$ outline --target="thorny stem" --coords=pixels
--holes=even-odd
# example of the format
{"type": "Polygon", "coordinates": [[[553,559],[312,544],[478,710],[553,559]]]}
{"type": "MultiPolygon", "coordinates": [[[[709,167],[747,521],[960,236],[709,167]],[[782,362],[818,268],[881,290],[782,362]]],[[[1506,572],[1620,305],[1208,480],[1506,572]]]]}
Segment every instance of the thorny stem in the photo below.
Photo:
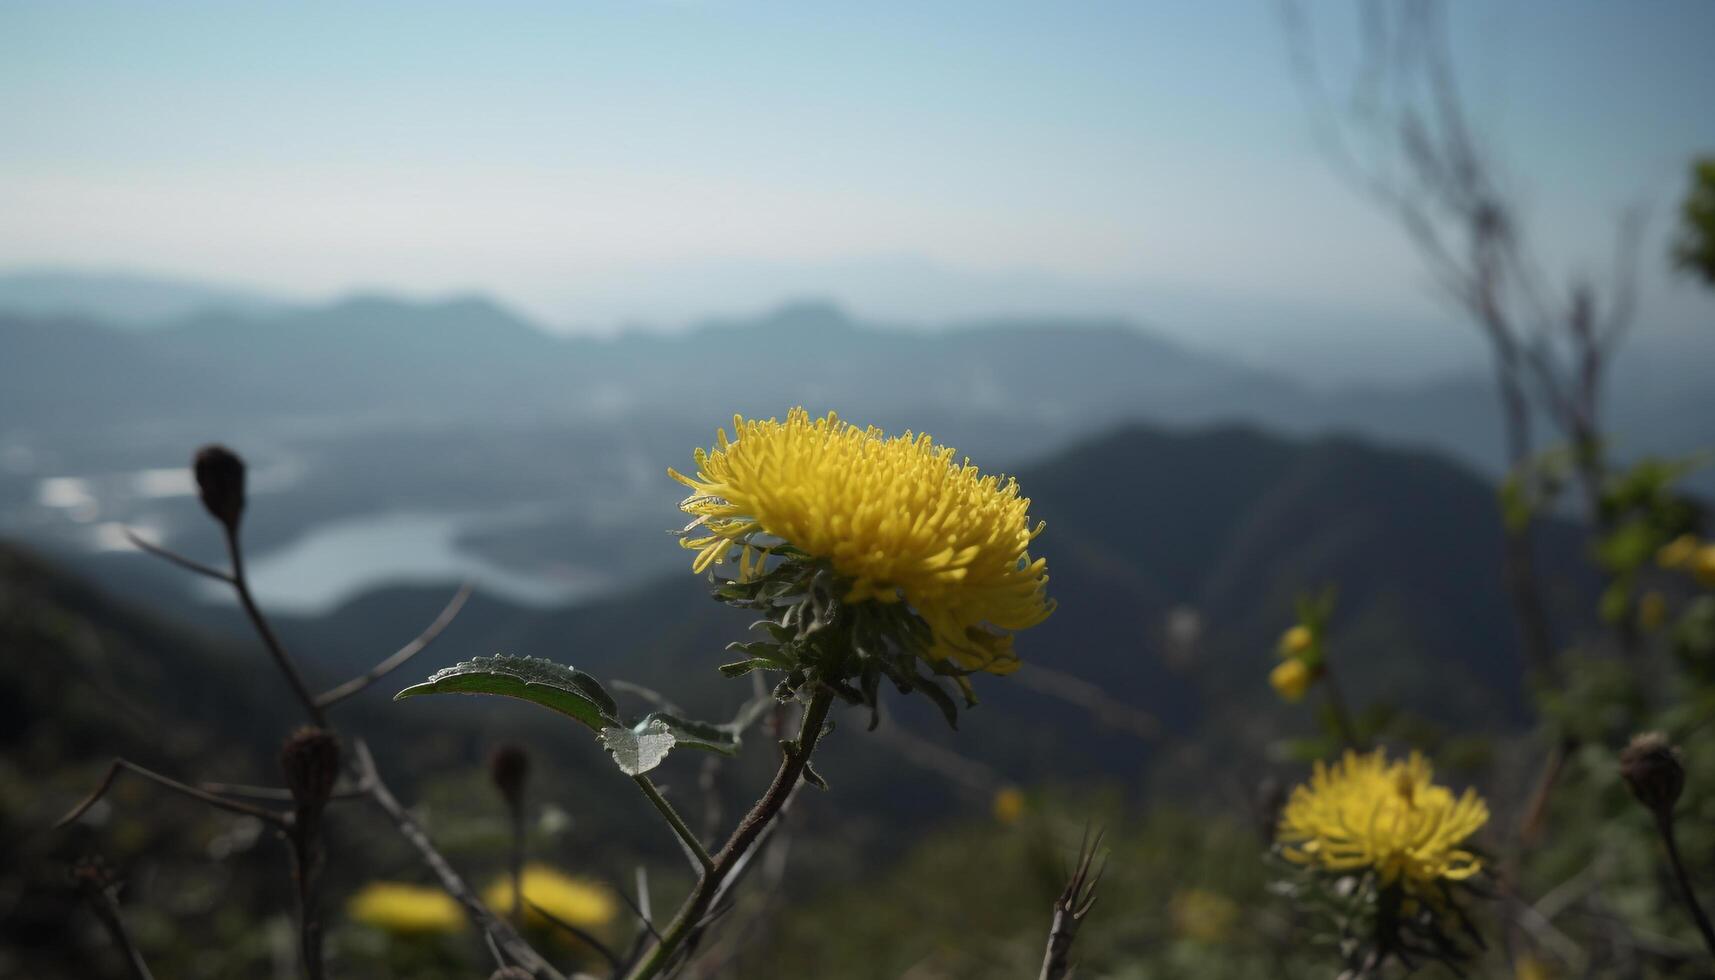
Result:
{"type": "Polygon", "coordinates": [[[231,583],[249,619],[301,704],[305,707],[313,724],[321,728],[327,727],[325,710],[310,691],[294,662],[284,648],[254,600],[249,587],[243,564],[243,558],[236,527],[225,526],[226,537],[231,566],[231,583]]]}
{"type": "Polygon", "coordinates": [[[818,686],[804,711],[796,744],[787,744],[780,769],[764,795],[743,819],[726,844],[713,859],[712,867],[699,878],[696,886],[658,942],[628,976],[628,980],[645,980],[661,975],[686,939],[698,925],[719,893],[724,882],[740,864],[752,846],[783,807],[802,777],[822,732],[834,695],[830,687],[818,686]]]}
{"type": "Polygon", "coordinates": [[[713,869],[715,862],[695,834],[672,805],[660,792],[646,774],[639,774],[633,779],[655,807],[669,823],[689,854],[700,867],[700,872],[705,875],[713,869]]]}
{"type": "Polygon", "coordinates": [[[1092,840],[1087,826],[1080,847],[1078,862],[1063,890],[1052,905],[1054,913],[1039,980],[1064,980],[1072,976],[1073,965],[1071,959],[1072,946],[1083,920],[1095,902],[1097,888],[1106,866],[1106,860],[1092,872],[1093,863],[1102,843],[1104,832],[1099,829],[1092,840]]]}
{"type": "Polygon", "coordinates": [[[1711,955],[1715,957],[1715,929],[1696,896],[1678,848],[1672,814],[1664,809],[1657,812],[1657,828],[1666,848],[1669,860],[1684,901],[1694,920],[1711,955]]]}

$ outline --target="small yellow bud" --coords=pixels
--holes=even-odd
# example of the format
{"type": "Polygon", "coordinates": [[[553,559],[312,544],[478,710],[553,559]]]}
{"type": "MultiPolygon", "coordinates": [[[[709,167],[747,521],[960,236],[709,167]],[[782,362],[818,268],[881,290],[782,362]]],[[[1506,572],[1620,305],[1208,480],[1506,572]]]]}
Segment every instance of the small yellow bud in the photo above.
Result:
{"type": "Polygon", "coordinates": [[[1699,542],[1695,535],[1683,534],[1657,550],[1656,559],[1658,566],[1665,569],[1680,569],[1687,565],[1698,550],[1699,542]]]}
{"type": "Polygon", "coordinates": [[[992,812],[998,823],[1009,826],[1015,824],[1023,815],[1026,804],[1024,793],[1016,786],[1005,786],[995,793],[992,803],[992,812]]]}
{"type": "Polygon", "coordinates": [[[1515,962],[1514,974],[1515,980],[1553,980],[1555,974],[1551,966],[1547,962],[1527,953],[1515,962]]]}
{"type": "Polygon", "coordinates": [[[1314,638],[1310,629],[1303,625],[1295,625],[1284,632],[1278,644],[1278,654],[1282,657],[1300,657],[1311,648],[1314,638]]]}
{"type": "Polygon", "coordinates": [[[1666,598],[1659,592],[1651,591],[1641,596],[1638,603],[1637,618],[1639,627],[1646,632],[1652,632],[1660,628],[1666,620],[1668,611],[1666,598]]]}
{"type": "Polygon", "coordinates": [[[1286,702],[1295,703],[1302,700],[1307,692],[1314,678],[1311,670],[1303,661],[1296,659],[1287,659],[1276,666],[1270,673],[1269,681],[1278,695],[1286,702]]]}

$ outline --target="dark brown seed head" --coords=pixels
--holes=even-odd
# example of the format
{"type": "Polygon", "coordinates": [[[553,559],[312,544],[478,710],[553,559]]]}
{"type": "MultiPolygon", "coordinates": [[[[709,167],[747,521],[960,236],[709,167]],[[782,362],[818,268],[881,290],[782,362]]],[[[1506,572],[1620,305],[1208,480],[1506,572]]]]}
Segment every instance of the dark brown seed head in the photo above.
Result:
{"type": "Polygon", "coordinates": [[[246,503],[246,469],[243,460],[224,446],[215,444],[203,447],[195,455],[193,467],[202,502],[209,513],[230,530],[236,530],[246,503]]]}
{"type": "Polygon", "coordinates": [[[1620,773],[1636,798],[1659,817],[1665,817],[1671,813],[1684,788],[1685,776],[1680,750],[1661,732],[1650,732],[1637,735],[1620,754],[1620,773]]]}
{"type": "Polygon", "coordinates": [[[337,738],[330,732],[316,727],[304,727],[288,737],[282,746],[280,760],[285,781],[300,809],[321,807],[330,797],[339,773],[340,752],[337,738]]]}

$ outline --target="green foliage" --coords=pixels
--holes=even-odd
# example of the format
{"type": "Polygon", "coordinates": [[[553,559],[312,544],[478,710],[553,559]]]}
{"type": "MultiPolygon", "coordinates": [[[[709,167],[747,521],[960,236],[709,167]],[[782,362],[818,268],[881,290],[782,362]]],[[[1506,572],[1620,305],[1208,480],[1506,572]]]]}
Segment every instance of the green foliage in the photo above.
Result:
{"type": "Polygon", "coordinates": [[[425,682],[406,688],[395,695],[395,700],[436,693],[488,694],[520,699],[564,714],[598,732],[607,727],[619,725],[617,705],[597,680],[584,672],[541,658],[494,655],[476,657],[436,672],[425,682]]]}
{"type": "Polygon", "coordinates": [[[494,695],[531,702],[574,719],[594,731],[625,775],[636,776],[658,767],[672,749],[678,745],[731,755],[739,751],[741,730],[756,716],[749,708],[730,724],[715,724],[685,719],[664,711],[653,712],[634,723],[623,722],[616,701],[594,677],[577,669],[542,658],[497,655],[476,657],[436,672],[427,681],[401,690],[394,700],[430,694],[448,693],[494,695]]]}
{"type": "Polygon", "coordinates": [[[871,601],[848,603],[843,600],[844,584],[826,561],[813,559],[785,545],[773,550],[778,559],[773,568],[748,580],[715,580],[714,598],[734,607],[762,612],[765,618],[752,624],[762,639],[730,644],[728,649],[745,657],[720,667],[722,674],[734,678],[759,669],[785,672],[775,696],[786,701],[812,681],[827,685],[841,700],[870,708],[872,729],[878,718],[880,685],[885,678],[902,693],[921,692],[939,709],[950,727],[957,727],[958,705],[939,680],[950,677],[967,706],[977,703],[965,671],[927,654],[934,642],[929,626],[904,603],[871,601]]]}
{"type": "Polygon", "coordinates": [[[1690,186],[1681,208],[1680,236],[1674,247],[1673,257],[1680,267],[1704,280],[1707,285],[1715,286],[1715,158],[1706,157],[1693,161],[1690,169],[1690,186]]]}

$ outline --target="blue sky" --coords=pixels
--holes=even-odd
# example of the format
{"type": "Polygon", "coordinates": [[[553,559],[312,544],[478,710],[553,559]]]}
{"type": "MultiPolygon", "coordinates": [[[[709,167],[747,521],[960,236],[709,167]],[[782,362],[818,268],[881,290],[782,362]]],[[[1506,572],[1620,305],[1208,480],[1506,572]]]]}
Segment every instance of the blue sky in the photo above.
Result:
{"type": "MultiPolygon", "coordinates": [[[[1307,336],[1373,334],[1377,321],[1401,325],[1383,346],[1427,345],[1449,358],[1445,312],[1397,230],[1328,173],[1291,80],[1274,3],[836,3],[250,4],[13,2],[0,8],[0,267],[60,265],[150,271],[233,283],[311,299],[367,286],[424,294],[488,290],[561,327],[595,329],[745,310],[806,292],[833,296],[866,313],[913,320],[1050,310],[1135,314],[1214,347],[1283,352],[1307,336]]],[[[1527,209],[1555,267],[1602,269],[1614,217],[1634,200],[1654,206],[1650,261],[1661,255],[1688,157],[1715,150],[1714,4],[1689,0],[1632,5],[1534,1],[1455,6],[1460,66],[1477,116],[1516,173],[1527,209]]],[[[1715,304],[1657,269],[1644,307],[1655,330],[1708,329],[1715,304]]],[[[1316,7],[1330,39],[1350,24],[1346,5],[1316,7]]]]}

